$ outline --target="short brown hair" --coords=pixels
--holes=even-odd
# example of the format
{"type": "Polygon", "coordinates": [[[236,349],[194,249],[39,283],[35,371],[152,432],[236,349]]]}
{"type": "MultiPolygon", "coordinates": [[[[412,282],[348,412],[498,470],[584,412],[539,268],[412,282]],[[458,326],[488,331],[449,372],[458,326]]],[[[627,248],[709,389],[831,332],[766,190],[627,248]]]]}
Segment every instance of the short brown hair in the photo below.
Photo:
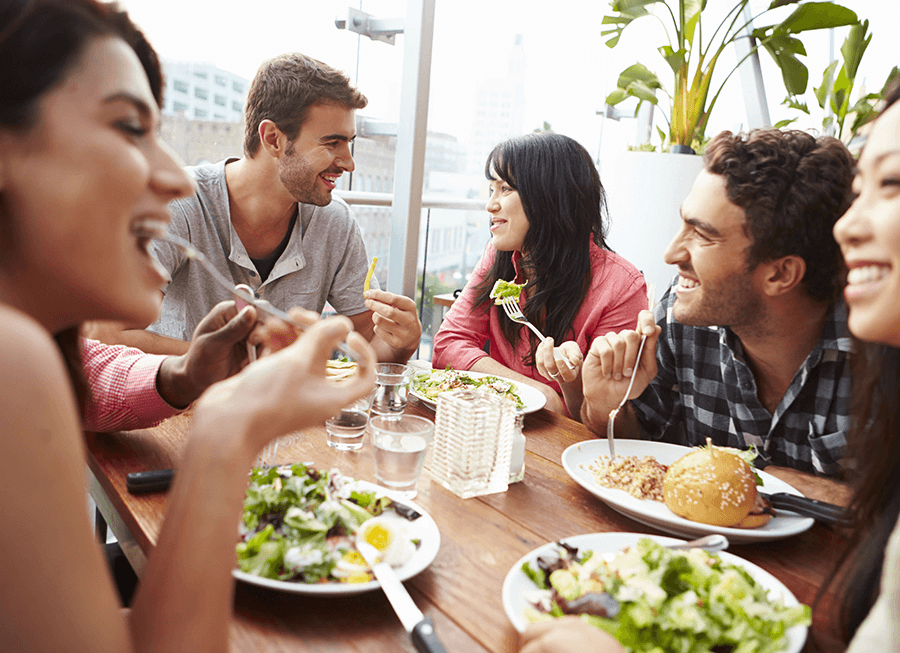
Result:
{"type": "Polygon", "coordinates": [[[260,146],[258,127],[264,119],[272,120],[291,142],[296,138],[311,106],[321,103],[331,103],[355,110],[364,108],[367,104],[367,98],[350,84],[350,80],[344,73],[300,53],[289,53],[270,59],[261,65],[251,84],[245,108],[245,125],[244,154],[249,157],[255,156],[260,146]]]}
{"type": "Polygon", "coordinates": [[[847,148],[837,139],[825,136],[817,138],[799,130],[758,129],[746,134],[720,133],[709,142],[704,154],[706,170],[724,177],[729,200],[745,211],[744,231],[752,242],[748,255],[748,265],[751,270],[761,263],[790,255],[800,256],[806,262],[806,271],[802,282],[808,296],[820,301],[833,300],[840,289],[839,279],[842,257],[832,233],[833,225],[849,207],[855,163],[847,148]]]}

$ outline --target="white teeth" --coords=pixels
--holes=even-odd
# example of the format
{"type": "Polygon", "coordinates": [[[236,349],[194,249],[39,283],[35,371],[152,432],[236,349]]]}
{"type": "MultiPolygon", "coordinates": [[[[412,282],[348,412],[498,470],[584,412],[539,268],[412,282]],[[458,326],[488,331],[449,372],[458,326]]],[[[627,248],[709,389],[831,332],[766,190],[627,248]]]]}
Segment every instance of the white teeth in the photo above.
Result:
{"type": "Polygon", "coordinates": [[[161,220],[151,219],[141,219],[131,224],[131,233],[140,238],[154,238],[165,234],[167,230],[167,223],[161,220]]]}
{"type": "Polygon", "coordinates": [[[679,280],[678,284],[680,288],[689,289],[695,288],[700,286],[700,283],[691,279],[686,278],[679,275],[679,280]]]}
{"type": "Polygon", "coordinates": [[[865,265],[867,266],[856,267],[849,270],[847,277],[848,284],[862,284],[875,282],[888,275],[890,267],[881,265],[865,265]]]}

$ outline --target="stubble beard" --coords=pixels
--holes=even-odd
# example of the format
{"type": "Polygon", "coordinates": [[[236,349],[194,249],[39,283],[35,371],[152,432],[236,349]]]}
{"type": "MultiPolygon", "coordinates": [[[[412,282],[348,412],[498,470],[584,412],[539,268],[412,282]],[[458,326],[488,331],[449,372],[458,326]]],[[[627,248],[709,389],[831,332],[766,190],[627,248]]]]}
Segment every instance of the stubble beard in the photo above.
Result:
{"type": "Polygon", "coordinates": [[[290,194],[297,202],[315,205],[322,207],[327,206],[332,201],[331,192],[323,187],[319,187],[319,173],[313,169],[303,158],[294,152],[293,144],[290,144],[278,166],[279,179],[290,194]]]}
{"type": "Polygon", "coordinates": [[[744,331],[749,329],[757,330],[764,320],[765,312],[763,302],[754,290],[751,271],[744,270],[711,286],[702,284],[699,289],[701,293],[697,306],[687,306],[680,298],[676,299],[673,312],[675,319],[683,325],[696,327],[715,326],[723,326],[744,331]]]}

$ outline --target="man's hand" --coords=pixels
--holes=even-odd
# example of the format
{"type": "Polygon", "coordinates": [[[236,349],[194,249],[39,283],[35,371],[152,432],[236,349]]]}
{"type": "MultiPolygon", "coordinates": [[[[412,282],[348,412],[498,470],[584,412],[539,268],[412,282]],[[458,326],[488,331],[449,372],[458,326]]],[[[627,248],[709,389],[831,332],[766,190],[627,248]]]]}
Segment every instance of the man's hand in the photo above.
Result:
{"type": "Polygon", "coordinates": [[[374,336],[389,348],[392,355],[386,356],[387,352],[383,352],[376,341],[371,342],[379,354],[379,360],[391,360],[397,362],[405,362],[418,348],[422,330],[414,301],[403,295],[397,295],[386,291],[371,289],[365,293],[366,307],[372,311],[372,320],[374,324],[374,336]]]}
{"type": "Polygon", "coordinates": [[[610,412],[618,406],[627,390],[632,374],[637,375],[628,399],[636,398],[645,390],[657,373],[656,356],[656,345],[662,329],[655,324],[653,313],[646,309],[639,314],[637,329],[608,334],[594,340],[582,367],[583,392],[582,421],[595,433],[605,433],[610,412]],[[640,361],[636,361],[642,335],[647,336],[640,361]]]}
{"type": "Polygon", "coordinates": [[[587,651],[594,653],[621,653],[624,649],[612,636],[576,616],[568,616],[543,622],[529,624],[521,636],[519,653],[581,653],[587,651]]]}
{"type": "Polygon", "coordinates": [[[247,364],[246,340],[256,322],[256,310],[249,306],[238,312],[234,301],[226,301],[217,304],[196,328],[186,354],[165,359],[160,367],[157,379],[157,389],[161,397],[171,405],[180,408],[186,407],[199,397],[212,384],[236,374],[247,364]]]}

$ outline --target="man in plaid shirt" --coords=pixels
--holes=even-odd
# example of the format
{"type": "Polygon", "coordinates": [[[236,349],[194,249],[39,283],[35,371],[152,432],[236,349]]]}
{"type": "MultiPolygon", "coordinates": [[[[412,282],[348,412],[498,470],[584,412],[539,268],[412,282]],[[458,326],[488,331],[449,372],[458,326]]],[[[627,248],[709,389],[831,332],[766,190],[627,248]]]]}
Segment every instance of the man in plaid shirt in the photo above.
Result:
{"type": "Polygon", "coordinates": [[[678,268],[678,277],[653,313],[643,311],[636,329],[595,339],[582,370],[585,398],[581,419],[595,432],[605,435],[610,412],[622,400],[634,368],[637,375],[628,402],[616,419],[616,434],[622,437],[646,437],[689,445],[702,445],[708,437],[717,445],[744,448],[757,445],[759,465],[808,494],[837,501],[845,499],[844,488],[826,477],[838,474],[849,423],[850,342],[845,309],[838,296],[841,255],[832,235],[832,226],[848,207],[855,164],[847,149],[837,140],[796,131],[756,130],[745,136],[723,132],[710,141],[704,155],[705,166],[681,208],[681,229],[665,251],[665,260],[678,268]],[[641,335],[648,336],[640,362],[635,364],[641,335]]]}

